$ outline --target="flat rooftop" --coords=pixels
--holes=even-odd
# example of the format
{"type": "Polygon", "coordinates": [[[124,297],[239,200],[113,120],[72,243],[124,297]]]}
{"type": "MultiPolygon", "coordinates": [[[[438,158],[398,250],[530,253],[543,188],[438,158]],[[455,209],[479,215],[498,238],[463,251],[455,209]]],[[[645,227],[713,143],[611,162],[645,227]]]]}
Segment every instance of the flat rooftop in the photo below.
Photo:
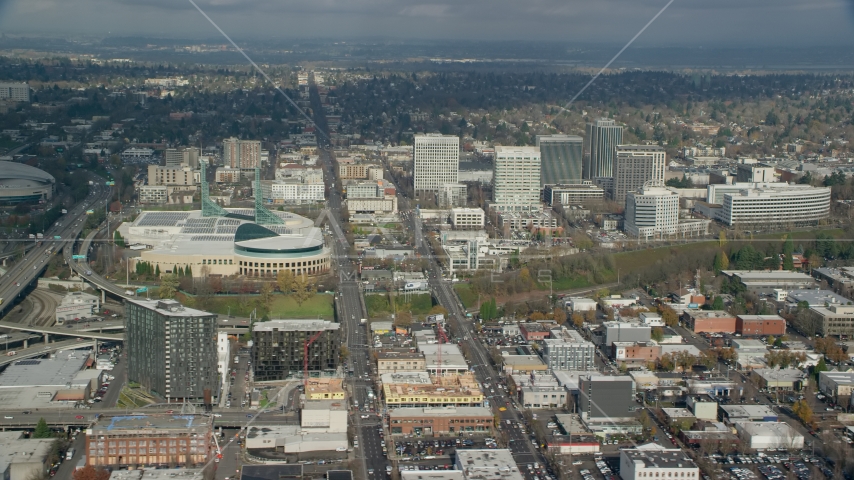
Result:
{"type": "Polygon", "coordinates": [[[204,429],[211,428],[210,420],[207,416],[193,415],[152,414],[154,415],[102,416],[90,430],[99,434],[120,434],[130,432],[137,432],[141,430],[160,431],[178,430],[185,432],[195,429],[204,429]]]}
{"type": "Polygon", "coordinates": [[[329,330],[338,330],[341,326],[336,322],[312,319],[293,319],[283,320],[279,319],[265,322],[258,322],[253,325],[253,332],[271,332],[275,330],[282,331],[309,331],[313,332],[329,330]]]}
{"type": "Polygon", "coordinates": [[[829,371],[825,372],[821,372],[819,377],[824,377],[829,379],[838,384],[847,385],[854,384],[854,372],[848,372],[829,371]]]}
{"type": "Polygon", "coordinates": [[[787,300],[792,303],[797,304],[806,301],[811,306],[844,305],[850,304],[853,301],[830,290],[810,289],[800,289],[798,290],[791,290],[787,292],[787,300]]]}
{"type": "Polygon", "coordinates": [[[50,386],[63,387],[72,382],[77,374],[83,369],[91,354],[92,350],[63,350],[56,353],[45,359],[26,359],[17,361],[8,366],[0,376],[0,389],[7,388],[20,388],[32,386],[50,386]]]}
{"type": "Polygon", "coordinates": [[[423,352],[406,352],[384,351],[379,351],[375,353],[379,361],[380,360],[395,360],[420,359],[424,359],[424,355],[423,352]]]}
{"type": "Polygon", "coordinates": [[[518,467],[510,451],[506,449],[476,449],[470,450],[466,449],[456,451],[456,465],[462,469],[465,478],[472,479],[484,478],[483,479],[499,478],[503,480],[523,480],[523,476],[518,467]]]}
{"type": "Polygon", "coordinates": [[[396,373],[387,373],[381,375],[381,383],[384,385],[400,384],[423,385],[432,385],[432,380],[427,372],[398,372],[396,373]]]}
{"type": "Polygon", "coordinates": [[[176,478],[184,478],[190,480],[203,477],[201,476],[202,469],[146,469],[142,475],[141,480],[168,480],[176,478]]]}
{"type": "Polygon", "coordinates": [[[736,276],[744,282],[750,281],[773,280],[786,280],[810,282],[815,282],[813,278],[806,274],[781,270],[768,271],[764,270],[730,270],[721,272],[728,276],[736,276]]]}
{"type": "Polygon", "coordinates": [[[302,478],[303,474],[303,465],[299,464],[273,464],[269,465],[243,465],[241,471],[240,480],[279,480],[283,478],[287,479],[296,478],[302,478]]]}
{"type": "Polygon", "coordinates": [[[0,432],[0,472],[8,472],[11,465],[19,462],[26,463],[34,461],[42,461],[47,457],[50,452],[54,439],[24,439],[19,431],[13,432],[0,432]]]}
{"type": "Polygon", "coordinates": [[[767,406],[765,405],[719,405],[720,409],[727,413],[730,418],[770,417],[778,417],[777,413],[767,406]]]}
{"type": "Polygon", "coordinates": [[[685,452],[677,449],[657,450],[635,449],[622,450],[622,455],[626,455],[632,462],[640,462],[647,468],[697,468],[696,464],[689,458],[685,452]]]}
{"type": "Polygon", "coordinates": [[[430,417],[492,417],[493,415],[490,409],[485,407],[466,407],[462,406],[458,407],[452,406],[447,407],[424,407],[396,408],[390,409],[388,413],[390,418],[430,417]]]}
{"type": "Polygon", "coordinates": [[[462,471],[455,470],[439,471],[429,471],[423,470],[414,471],[410,470],[400,472],[400,476],[401,480],[465,480],[465,477],[462,471]]]}
{"type": "Polygon", "coordinates": [[[125,301],[145,308],[156,312],[161,315],[180,318],[191,317],[204,317],[217,316],[216,314],[184,306],[175,300],[149,300],[143,299],[127,298],[125,301]]]}
{"type": "Polygon", "coordinates": [[[328,410],[337,411],[346,410],[347,408],[346,402],[343,400],[325,400],[306,400],[304,405],[303,410],[328,410]]]}

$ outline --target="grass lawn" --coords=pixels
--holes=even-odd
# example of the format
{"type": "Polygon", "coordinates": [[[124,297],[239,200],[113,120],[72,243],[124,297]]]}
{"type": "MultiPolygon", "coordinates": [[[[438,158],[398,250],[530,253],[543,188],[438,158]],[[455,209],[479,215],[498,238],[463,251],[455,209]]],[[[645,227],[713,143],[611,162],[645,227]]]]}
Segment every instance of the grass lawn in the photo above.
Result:
{"type": "MultiPolygon", "coordinates": [[[[433,306],[432,297],[428,294],[414,294],[407,297],[400,295],[396,295],[396,309],[410,311],[414,315],[426,315],[433,306]]],[[[365,295],[365,302],[369,317],[382,316],[390,315],[394,310],[389,301],[388,295],[382,294],[374,294],[370,295],[365,295]]]]}
{"type": "MultiPolygon", "coordinates": [[[[333,295],[317,293],[300,306],[291,296],[276,294],[271,309],[270,318],[314,318],[333,319],[334,315],[333,308],[333,295]]],[[[235,296],[217,296],[203,304],[196,304],[197,299],[180,295],[178,299],[188,306],[224,315],[229,314],[239,317],[248,317],[252,310],[258,307],[259,296],[255,295],[235,296]]]]}
{"type": "Polygon", "coordinates": [[[459,283],[454,285],[454,289],[459,297],[465,308],[468,309],[476,306],[477,304],[478,296],[472,292],[470,284],[464,283],[459,283]]]}

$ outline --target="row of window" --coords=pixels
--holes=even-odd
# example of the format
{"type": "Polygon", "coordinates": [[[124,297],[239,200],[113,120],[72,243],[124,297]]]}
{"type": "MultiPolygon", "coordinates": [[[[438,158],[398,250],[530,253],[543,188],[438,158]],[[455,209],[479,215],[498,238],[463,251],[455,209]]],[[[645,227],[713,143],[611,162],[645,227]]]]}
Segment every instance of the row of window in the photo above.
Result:
{"type": "Polygon", "coordinates": [[[697,478],[697,472],[684,472],[686,471],[678,472],[653,472],[639,471],[637,476],[640,478],[697,478]]]}

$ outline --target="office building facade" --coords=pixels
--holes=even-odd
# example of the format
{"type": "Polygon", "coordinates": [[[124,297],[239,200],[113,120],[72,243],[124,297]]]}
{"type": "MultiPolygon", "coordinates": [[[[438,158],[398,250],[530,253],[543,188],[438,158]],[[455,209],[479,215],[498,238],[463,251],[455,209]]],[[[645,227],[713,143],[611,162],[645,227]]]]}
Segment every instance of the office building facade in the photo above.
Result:
{"type": "Polygon", "coordinates": [[[30,88],[27,83],[0,83],[0,100],[8,100],[24,102],[31,102],[30,92],[30,88]]]}
{"type": "Polygon", "coordinates": [[[664,185],[666,154],[662,147],[655,145],[618,145],[615,150],[615,156],[613,172],[614,179],[612,197],[614,201],[621,205],[625,204],[627,193],[641,189],[648,182],[653,182],[664,185]]]}
{"type": "Polygon", "coordinates": [[[604,189],[596,185],[591,181],[582,181],[581,183],[575,184],[547,184],[543,190],[543,198],[544,202],[551,206],[566,205],[564,206],[579,205],[583,205],[590,202],[602,201],[604,197],[604,189]]]}
{"type": "Polygon", "coordinates": [[[186,166],[194,169],[199,167],[199,152],[198,148],[188,147],[177,149],[166,149],[164,153],[165,163],[165,167],[179,167],[186,166]]]}
{"type": "Polygon", "coordinates": [[[459,138],[455,136],[449,136],[437,134],[428,134],[414,136],[413,159],[413,178],[415,194],[419,195],[423,192],[437,193],[443,184],[458,184],[459,174],[459,138]]]}
{"type": "Polygon", "coordinates": [[[540,151],[541,159],[541,170],[540,187],[550,184],[570,184],[579,182],[582,178],[583,163],[583,140],[581,136],[567,135],[537,135],[536,144],[540,151]]]}
{"type": "Polygon", "coordinates": [[[623,128],[610,119],[603,118],[587,124],[586,130],[587,134],[587,145],[586,149],[589,154],[583,173],[583,179],[592,179],[596,177],[613,177],[613,166],[616,146],[622,144],[622,132],[623,128]]]}
{"type": "Polygon", "coordinates": [[[304,373],[304,348],[308,342],[308,374],[317,376],[334,373],[339,365],[339,324],[333,322],[320,320],[273,320],[265,322],[259,322],[254,325],[252,333],[253,343],[253,365],[256,381],[273,381],[291,378],[301,378],[304,373]]]}
{"type": "Polygon", "coordinates": [[[595,369],[595,347],[593,343],[585,340],[577,331],[563,328],[558,330],[551,330],[550,337],[542,340],[544,353],[543,358],[550,370],[562,370],[581,371],[595,369]]]}
{"type": "Polygon", "coordinates": [[[627,234],[641,238],[648,238],[659,237],[676,234],[678,230],[679,208],[679,197],[677,193],[661,186],[646,186],[635,192],[628,192],[626,199],[626,205],[624,227],[627,234]]]}
{"type": "Polygon", "coordinates": [[[830,212],[831,187],[790,186],[771,186],[745,189],[724,195],[719,220],[729,226],[737,225],[782,224],[803,225],[816,223],[828,217],[830,212]]]}
{"type": "Polygon", "coordinates": [[[493,202],[489,208],[504,212],[521,212],[541,210],[540,195],[540,181],[541,159],[539,149],[535,147],[516,147],[496,146],[495,150],[493,184],[493,202]]]}
{"type": "Polygon", "coordinates": [[[141,300],[125,299],[127,364],[128,380],[140,384],[147,389],[171,400],[199,400],[205,398],[205,390],[215,394],[219,384],[217,366],[217,315],[183,306],[175,300],[141,300]]]}

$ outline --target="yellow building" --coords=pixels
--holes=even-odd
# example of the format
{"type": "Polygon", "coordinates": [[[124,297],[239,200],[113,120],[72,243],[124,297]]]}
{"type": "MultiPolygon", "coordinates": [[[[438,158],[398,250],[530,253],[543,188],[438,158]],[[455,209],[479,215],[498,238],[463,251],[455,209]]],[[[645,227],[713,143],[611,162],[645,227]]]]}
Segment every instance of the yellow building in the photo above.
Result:
{"type": "Polygon", "coordinates": [[[307,389],[305,393],[308,400],[324,400],[345,399],[345,392],[343,386],[343,380],[339,378],[313,378],[308,381],[307,389]]]}
{"type": "Polygon", "coordinates": [[[419,352],[378,351],[376,354],[378,370],[379,375],[388,373],[405,372],[422,372],[426,371],[426,362],[424,354],[419,352]]]}
{"type": "Polygon", "coordinates": [[[458,376],[431,377],[432,383],[428,385],[420,384],[384,383],[382,387],[387,408],[410,407],[482,406],[484,397],[472,373],[458,376]]]}

